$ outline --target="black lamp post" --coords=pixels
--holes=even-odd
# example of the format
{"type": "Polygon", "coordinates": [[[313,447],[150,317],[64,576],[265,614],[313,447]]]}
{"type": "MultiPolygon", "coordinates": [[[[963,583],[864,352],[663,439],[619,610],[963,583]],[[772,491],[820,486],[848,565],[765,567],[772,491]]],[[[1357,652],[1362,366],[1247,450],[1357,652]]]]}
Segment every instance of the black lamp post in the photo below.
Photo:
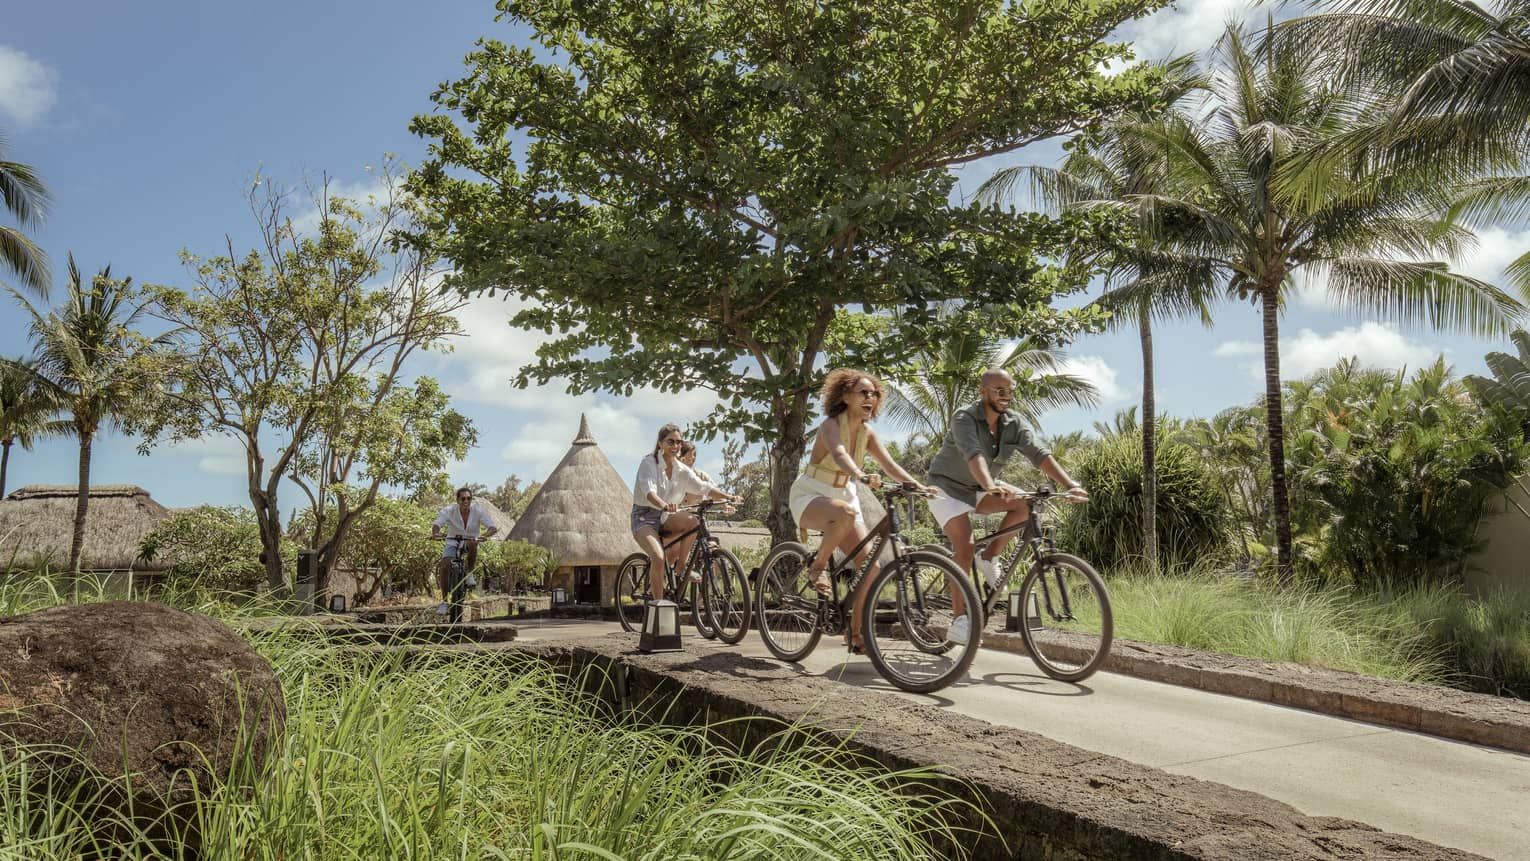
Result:
{"type": "Polygon", "coordinates": [[[340,614],[346,612],[346,597],[342,594],[334,594],[330,596],[329,605],[329,612],[333,614],[340,614]]]}
{"type": "Polygon", "coordinates": [[[653,600],[645,603],[644,616],[639,644],[639,650],[646,653],[682,650],[679,628],[679,609],[676,603],[666,600],[653,600]]]}
{"type": "Polygon", "coordinates": [[[567,593],[565,589],[561,587],[557,587],[552,590],[552,597],[551,601],[553,605],[562,605],[566,603],[567,599],[567,593]]]}
{"type": "Polygon", "coordinates": [[[1039,630],[1042,626],[1036,597],[1033,593],[1028,596],[1023,594],[1019,591],[1011,591],[1008,596],[1005,630],[1013,632],[1018,632],[1022,623],[1032,630],[1039,630]]]}

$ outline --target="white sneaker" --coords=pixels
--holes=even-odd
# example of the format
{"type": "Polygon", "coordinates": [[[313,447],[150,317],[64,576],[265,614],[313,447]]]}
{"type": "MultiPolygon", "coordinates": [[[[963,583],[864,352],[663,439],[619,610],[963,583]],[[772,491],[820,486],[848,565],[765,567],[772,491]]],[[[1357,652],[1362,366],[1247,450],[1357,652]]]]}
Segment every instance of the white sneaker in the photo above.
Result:
{"type": "Polygon", "coordinates": [[[964,614],[955,617],[949,626],[946,635],[947,641],[957,644],[966,644],[970,636],[970,624],[969,617],[964,614]]]}
{"type": "Polygon", "coordinates": [[[475,576],[471,575],[466,575],[464,582],[465,587],[469,589],[476,587],[478,583],[475,576]]]}
{"type": "Polygon", "coordinates": [[[984,557],[979,554],[974,556],[974,567],[982,576],[989,587],[993,589],[999,578],[999,573],[995,561],[984,557]]]}
{"type": "Polygon", "coordinates": [[[444,603],[439,604],[435,611],[436,614],[444,616],[449,614],[450,608],[448,603],[442,602],[444,603]]]}

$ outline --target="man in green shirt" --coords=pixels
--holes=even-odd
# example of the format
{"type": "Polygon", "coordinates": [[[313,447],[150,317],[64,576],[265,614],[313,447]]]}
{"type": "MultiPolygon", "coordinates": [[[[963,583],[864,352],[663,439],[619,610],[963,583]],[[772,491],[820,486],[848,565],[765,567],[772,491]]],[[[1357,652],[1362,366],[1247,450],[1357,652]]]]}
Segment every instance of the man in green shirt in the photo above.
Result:
{"type": "MultiPolygon", "coordinates": [[[[942,445],[930,466],[928,482],[943,494],[929,501],[930,510],[950,541],[957,564],[964,570],[974,567],[974,546],[969,514],[1005,514],[999,529],[1015,526],[1029,519],[1028,503],[1010,486],[994,478],[1011,455],[1021,453],[1076,500],[1088,499],[1087,491],[1067,474],[1046,449],[1039,447],[1020,419],[1007,411],[1015,395],[1013,378],[1006,371],[991,368],[981,378],[981,402],[955,412],[942,445]]],[[[998,576],[994,560],[1014,535],[990,543],[975,561],[975,566],[991,587],[998,576]]],[[[952,608],[957,615],[951,628],[951,637],[960,642],[966,640],[968,619],[959,603],[952,608]]]]}

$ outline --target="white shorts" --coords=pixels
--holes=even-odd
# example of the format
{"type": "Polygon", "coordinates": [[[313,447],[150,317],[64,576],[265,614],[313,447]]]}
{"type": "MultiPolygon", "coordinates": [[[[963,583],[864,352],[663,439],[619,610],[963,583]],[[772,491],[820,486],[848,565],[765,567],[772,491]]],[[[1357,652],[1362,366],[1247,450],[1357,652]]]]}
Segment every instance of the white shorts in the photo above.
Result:
{"type": "Polygon", "coordinates": [[[949,496],[943,491],[937,491],[938,495],[927,500],[931,513],[938,524],[943,528],[945,524],[955,517],[968,515],[975,512],[975,506],[970,505],[949,496]]]}
{"type": "Polygon", "coordinates": [[[865,522],[856,491],[852,486],[836,487],[829,483],[803,474],[798,476],[790,488],[788,506],[793,517],[801,529],[801,520],[803,511],[815,498],[824,497],[842,500],[848,503],[855,515],[855,521],[864,528],[865,522]]]}

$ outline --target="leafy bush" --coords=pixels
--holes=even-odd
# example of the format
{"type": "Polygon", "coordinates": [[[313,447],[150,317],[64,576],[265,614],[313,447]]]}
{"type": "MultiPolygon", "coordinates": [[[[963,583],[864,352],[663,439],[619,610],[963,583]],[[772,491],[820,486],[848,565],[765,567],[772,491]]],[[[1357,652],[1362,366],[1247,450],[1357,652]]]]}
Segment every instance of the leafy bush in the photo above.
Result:
{"type": "MultiPolygon", "coordinates": [[[[1055,509],[1064,515],[1059,535],[1061,545],[1100,566],[1113,566],[1142,555],[1142,497],[1143,461],[1140,437],[1134,433],[1113,433],[1086,451],[1069,472],[1089,489],[1090,501],[1086,504],[1055,509]]],[[[1170,442],[1166,433],[1160,433],[1157,451],[1158,491],[1157,502],[1157,527],[1160,552],[1166,565],[1223,557],[1227,548],[1226,510],[1214,471],[1186,445],[1170,442]]]]}
{"type": "Polygon", "coordinates": [[[1305,569],[1315,576],[1346,579],[1363,586],[1457,581],[1475,545],[1474,533],[1485,501],[1505,488],[1525,463],[1527,451],[1517,423],[1500,410],[1484,410],[1450,374],[1442,359],[1412,375],[1361,369],[1351,360],[1291,385],[1287,431],[1293,526],[1303,539],[1305,569]]]}
{"type": "MultiPolygon", "coordinates": [[[[261,561],[262,547],[254,512],[247,508],[203,505],[174,512],[144,537],[139,546],[139,555],[148,560],[164,560],[170,563],[162,585],[170,589],[202,588],[218,591],[247,591],[260,588],[265,582],[265,570],[261,561]]],[[[296,564],[289,548],[284,544],[284,557],[296,564]]]]}

